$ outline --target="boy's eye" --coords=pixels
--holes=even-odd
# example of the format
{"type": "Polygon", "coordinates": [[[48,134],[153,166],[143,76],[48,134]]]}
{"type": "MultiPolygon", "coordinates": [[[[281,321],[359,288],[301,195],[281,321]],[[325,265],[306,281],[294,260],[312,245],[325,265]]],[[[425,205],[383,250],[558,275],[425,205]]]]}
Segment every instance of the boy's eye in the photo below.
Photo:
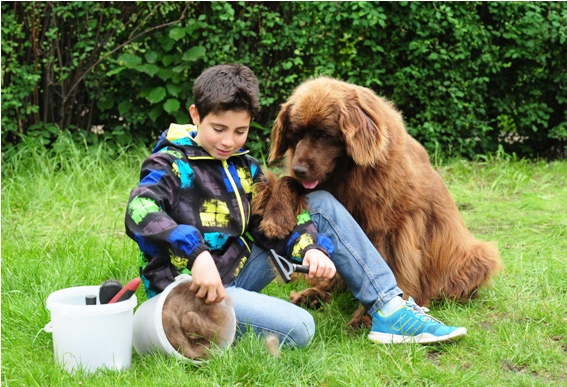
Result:
{"type": "Polygon", "coordinates": [[[224,130],[219,128],[213,127],[213,128],[214,130],[218,132],[222,132],[224,130]]]}

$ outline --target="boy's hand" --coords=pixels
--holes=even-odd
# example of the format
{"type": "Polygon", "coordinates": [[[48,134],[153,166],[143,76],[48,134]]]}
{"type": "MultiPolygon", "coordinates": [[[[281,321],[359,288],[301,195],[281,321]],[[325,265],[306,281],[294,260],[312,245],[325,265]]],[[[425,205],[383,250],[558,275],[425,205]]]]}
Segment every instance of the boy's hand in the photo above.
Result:
{"type": "Polygon", "coordinates": [[[190,290],[195,293],[196,297],[201,298],[207,305],[215,302],[219,303],[225,298],[226,292],[221,280],[218,270],[211,255],[207,250],[198,255],[191,269],[192,279],[192,283],[190,290]]]}
{"type": "Polygon", "coordinates": [[[317,249],[309,249],[305,254],[302,264],[309,266],[309,272],[307,275],[308,278],[313,278],[330,279],[334,277],[336,273],[336,268],[334,264],[328,256],[321,251],[317,249]]]}

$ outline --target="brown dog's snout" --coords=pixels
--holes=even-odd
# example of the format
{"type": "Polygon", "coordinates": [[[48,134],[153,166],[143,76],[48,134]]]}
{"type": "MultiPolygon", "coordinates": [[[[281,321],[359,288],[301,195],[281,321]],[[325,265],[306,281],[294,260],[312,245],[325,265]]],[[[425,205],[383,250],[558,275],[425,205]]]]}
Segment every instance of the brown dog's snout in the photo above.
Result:
{"type": "Polygon", "coordinates": [[[293,171],[295,175],[299,178],[303,178],[307,175],[308,169],[306,166],[302,165],[294,165],[293,167],[293,171]]]}

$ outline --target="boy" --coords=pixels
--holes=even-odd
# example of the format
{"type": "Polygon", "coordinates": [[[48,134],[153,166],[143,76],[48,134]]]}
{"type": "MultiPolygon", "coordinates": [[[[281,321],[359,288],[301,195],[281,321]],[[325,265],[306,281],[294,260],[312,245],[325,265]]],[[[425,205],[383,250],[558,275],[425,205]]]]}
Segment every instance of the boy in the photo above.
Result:
{"type": "Polygon", "coordinates": [[[389,343],[410,341],[426,343],[461,339],[467,332],[464,328],[448,327],[426,315],[426,310],[409,301],[404,301],[390,269],[348,212],[329,194],[323,191],[311,192],[308,196],[310,213],[298,217],[298,224],[285,241],[269,241],[257,230],[257,219],[249,218],[254,183],[264,180],[260,164],[243,149],[252,120],[259,110],[258,80],[246,65],[217,65],[204,71],[194,83],[194,103],[189,109],[194,125],[172,125],[162,135],[152,153],[143,163],[140,183],[131,193],[125,220],[127,234],[138,243],[141,250],[140,271],[148,298],[161,292],[179,273],[190,272],[193,278],[192,291],[207,303],[220,302],[228,293],[233,301],[240,334],[249,326],[258,334],[273,333],[286,345],[300,347],[309,344],[315,332],[314,318],[307,311],[286,301],[258,293],[276,277],[268,262],[268,249],[272,248],[310,267],[309,278],[332,278],[337,270],[357,299],[368,309],[374,323],[368,338],[374,342],[389,343]]]}

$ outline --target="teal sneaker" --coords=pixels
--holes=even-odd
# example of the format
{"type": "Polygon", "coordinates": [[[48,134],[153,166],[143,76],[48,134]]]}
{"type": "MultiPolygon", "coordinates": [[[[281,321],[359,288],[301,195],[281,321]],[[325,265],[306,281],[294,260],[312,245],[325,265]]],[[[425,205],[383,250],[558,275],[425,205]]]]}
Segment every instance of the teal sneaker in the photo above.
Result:
{"type": "Polygon", "coordinates": [[[388,344],[401,343],[423,343],[421,344],[461,340],[466,334],[466,329],[462,327],[455,327],[447,326],[434,318],[426,314],[429,310],[416,304],[410,296],[409,301],[405,301],[405,305],[389,315],[384,316],[379,309],[372,317],[372,327],[368,339],[376,343],[388,344]]]}

